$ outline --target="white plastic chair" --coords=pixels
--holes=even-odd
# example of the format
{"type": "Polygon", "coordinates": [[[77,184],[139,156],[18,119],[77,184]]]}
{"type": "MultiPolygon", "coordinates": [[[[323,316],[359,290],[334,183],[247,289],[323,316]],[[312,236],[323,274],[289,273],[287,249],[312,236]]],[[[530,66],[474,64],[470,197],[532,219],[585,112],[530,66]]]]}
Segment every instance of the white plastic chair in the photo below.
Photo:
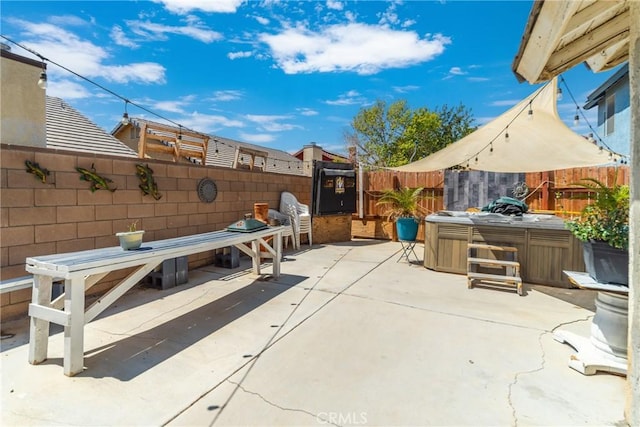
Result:
{"type": "Polygon", "coordinates": [[[285,228],[282,235],[284,247],[287,248],[288,246],[288,242],[291,241],[294,250],[298,248],[291,219],[289,216],[282,213],[274,209],[268,209],[268,218],[278,220],[285,228]]]}
{"type": "Polygon", "coordinates": [[[300,248],[300,234],[307,234],[308,238],[309,246],[312,246],[312,225],[311,216],[308,205],[300,203],[292,193],[286,192],[282,192],[280,202],[280,212],[291,217],[298,248],[300,248]]]}

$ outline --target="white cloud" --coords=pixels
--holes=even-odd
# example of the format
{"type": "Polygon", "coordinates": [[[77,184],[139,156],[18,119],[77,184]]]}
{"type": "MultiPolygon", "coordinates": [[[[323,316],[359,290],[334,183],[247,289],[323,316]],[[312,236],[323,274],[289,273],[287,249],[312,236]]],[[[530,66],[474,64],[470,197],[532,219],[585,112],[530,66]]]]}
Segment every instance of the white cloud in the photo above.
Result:
{"type": "Polygon", "coordinates": [[[465,75],[468,73],[464,71],[459,67],[453,67],[449,70],[449,74],[454,75],[465,75]]]}
{"type": "Polygon", "coordinates": [[[319,114],[317,111],[309,108],[297,108],[296,111],[298,111],[301,115],[306,116],[314,116],[319,114]]]}
{"type": "Polygon", "coordinates": [[[338,10],[343,10],[344,6],[344,4],[342,1],[334,0],[327,0],[326,4],[329,9],[338,10]]]}
{"type": "Polygon", "coordinates": [[[431,60],[445,51],[445,46],[451,42],[449,38],[438,34],[421,39],[415,32],[395,30],[385,27],[354,23],[327,26],[323,31],[315,33],[301,26],[286,29],[278,34],[260,34],[260,40],[268,45],[277,64],[287,74],[346,71],[365,75],[374,74],[382,70],[392,68],[401,68],[431,60]]]}
{"type": "Polygon", "coordinates": [[[338,106],[344,106],[360,104],[366,103],[364,99],[356,90],[352,90],[338,96],[338,99],[334,100],[326,100],[325,103],[329,105],[338,106]]]}
{"type": "Polygon", "coordinates": [[[165,68],[161,65],[156,63],[147,62],[143,63],[138,63],[123,65],[102,65],[102,70],[100,74],[106,79],[119,83],[123,83],[132,82],[148,84],[156,83],[165,83],[165,68]]]}
{"type": "Polygon", "coordinates": [[[260,129],[269,132],[276,132],[287,131],[302,128],[298,125],[286,123],[280,123],[280,121],[292,119],[290,116],[274,115],[245,115],[248,120],[258,124],[260,129]]]}
{"type": "Polygon", "coordinates": [[[506,106],[510,107],[515,105],[522,100],[519,99],[517,100],[499,100],[489,103],[490,106],[497,106],[499,107],[506,106]]]}
{"type": "Polygon", "coordinates": [[[490,79],[486,77],[468,77],[467,79],[468,81],[477,82],[482,82],[489,81],[490,79]]]}
{"type": "Polygon", "coordinates": [[[267,18],[260,16],[256,16],[255,18],[257,22],[261,24],[262,25],[268,25],[270,22],[271,21],[267,18]]]}
{"type": "MultiPolygon", "coordinates": [[[[147,62],[116,65],[110,65],[106,62],[110,59],[109,52],[102,47],[81,39],[73,33],[59,27],[46,23],[38,24],[20,20],[14,20],[13,23],[21,27],[26,40],[24,44],[37,52],[46,53],[47,58],[87,78],[102,77],[108,80],[122,83],[133,82],[158,84],[165,82],[165,68],[157,63],[147,62]]],[[[50,63],[47,71],[53,76],[68,76],[68,72],[50,63]]]]}
{"type": "Polygon", "coordinates": [[[47,92],[47,96],[58,97],[66,100],[79,99],[84,99],[93,97],[93,94],[80,84],[67,79],[57,79],[51,80],[48,81],[47,92]]]}
{"type": "Polygon", "coordinates": [[[417,90],[421,87],[413,85],[412,85],[408,85],[404,86],[393,86],[392,88],[395,92],[400,93],[406,93],[417,90]]]}
{"type": "Polygon", "coordinates": [[[193,10],[200,10],[204,12],[219,13],[234,13],[244,2],[244,0],[160,0],[156,2],[162,3],[167,10],[173,13],[180,14],[185,14],[193,10]]]}
{"type": "Polygon", "coordinates": [[[57,15],[55,16],[51,16],[47,18],[48,22],[55,25],[66,26],[86,26],[91,24],[83,19],[77,16],[73,15],[57,15]]]}
{"type": "Polygon", "coordinates": [[[229,52],[227,55],[228,58],[232,60],[239,58],[246,58],[251,57],[253,53],[250,51],[244,51],[240,52],[229,52]]]}
{"type": "Polygon", "coordinates": [[[237,128],[244,127],[244,123],[238,120],[231,119],[220,115],[213,115],[201,114],[197,112],[193,112],[192,114],[187,115],[176,121],[187,128],[196,130],[200,132],[208,133],[212,133],[221,129],[230,127],[237,128]]]}
{"type": "Polygon", "coordinates": [[[121,46],[133,48],[138,48],[139,46],[138,44],[128,38],[120,26],[114,25],[110,33],[110,36],[114,43],[121,46]]]}
{"type": "Polygon", "coordinates": [[[273,135],[267,134],[253,134],[242,132],[240,132],[239,135],[242,140],[247,142],[257,144],[274,142],[275,138],[273,135]]]}
{"type": "Polygon", "coordinates": [[[220,90],[219,91],[215,91],[213,95],[210,99],[215,102],[224,102],[229,101],[238,100],[242,98],[244,94],[241,90],[220,90]]]}
{"type": "Polygon", "coordinates": [[[205,43],[209,43],[220,40],[224,37],[220,33],[203,27],[198,23],[185,26],[170,26],[147,21],[127,20],[126,23],[135,34],[147,40],[165,40],[168,38],[167,34],[173,34],[186,36],[205,43]]]}

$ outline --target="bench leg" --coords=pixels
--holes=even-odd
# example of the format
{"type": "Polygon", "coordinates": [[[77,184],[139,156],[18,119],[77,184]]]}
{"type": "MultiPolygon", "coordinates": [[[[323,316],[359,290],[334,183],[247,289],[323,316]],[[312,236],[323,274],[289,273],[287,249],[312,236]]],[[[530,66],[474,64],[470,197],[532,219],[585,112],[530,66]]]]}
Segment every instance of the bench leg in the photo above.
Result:
{"type": "Polygon", "coordinates": [[[69,313],[69,325],[64,327],[64,357],[63,366],[64,374],[68,376],[72,376],[83,371],[84,345],[85,305],[85,293],[84,280],[81,278],[75,278],[70,280],[65,280],[65,312],[69,313]]]}
{"type": "MultiPolygon", "coordinates": [[[[29,363],[34,364],[39,364],[47,359],[48,348],[49,330],[50,323],[49,321],[32,316],[30,320],[29,363]]],[[[52,283],[52,278],[44,276],[34,275],[32,295],[32,303],[34,304],[48,307],[51,303],[52,283]]]]}
{"type": "Polygon", "coordinates": [[[273,277],[280,277],[280,266],[282,255],[283,238],[281,233],[274,234],[273,245],[273,249],[275,250],[276,254],[273,259],[273,277]]]}
{"type": "Polygon", "coordinates": [[[261,261],[260,256],[260,244],[258,240],[252,240],[251,243],[251,247],[253,254],[252,253],[253,274],[256,275],[260,275],[260,265],[261,261]]]}

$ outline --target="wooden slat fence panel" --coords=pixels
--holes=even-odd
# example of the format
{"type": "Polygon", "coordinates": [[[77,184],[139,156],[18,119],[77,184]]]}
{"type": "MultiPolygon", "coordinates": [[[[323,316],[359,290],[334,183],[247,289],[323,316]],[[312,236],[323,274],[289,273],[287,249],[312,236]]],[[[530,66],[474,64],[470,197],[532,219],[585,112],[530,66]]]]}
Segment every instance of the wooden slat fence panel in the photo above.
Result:
{"type": "MultiPolygon", "coordinates": [[[[594,178],[608,185],[612,184],[617,176],[617,184],[629,184],[630,170],[628,166],[610,167],[590,167],[531,173],[526,174],[526,183],[530,192],[525,201],[531,210],[544,211],[551,211],[562,217],[569,217],[577,215],[588,202],[588,200],[576,199],[576,195],[586,191],[571,185],[587,177],[594,178]]],[[[444,171],[419,172],[369,171],[364,173],[364,217],[380,216],[385,208],[376,206],[376,202],[382,191],[393,188],[406,187],[414,188],[420,186],[425,187],[425,199],[421,204],[430,212],[434,212],[444,209],[443,199],[444,189],[444,171]]]]}

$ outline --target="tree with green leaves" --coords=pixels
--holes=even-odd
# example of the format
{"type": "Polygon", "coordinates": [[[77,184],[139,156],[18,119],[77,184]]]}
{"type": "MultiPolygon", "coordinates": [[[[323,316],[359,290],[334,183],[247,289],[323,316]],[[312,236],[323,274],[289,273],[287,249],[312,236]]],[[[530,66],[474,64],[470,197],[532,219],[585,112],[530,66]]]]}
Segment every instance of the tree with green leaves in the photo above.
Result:
{"type": "Polygon", "coordinates": [[[360,162],[369,165],[384,167],[400,166],[429,155],[460,139],[476,129],[472,125],[473,119],[470,111],[462,105],[452,108],[445,105],[432,111],[423,107],[411,111],[405,100],[398,100],[388,105],[379,99],[373,106],[361,109],[352,121],[350,130],[344,133],[347,146],[356,147],[360,162]]]}

